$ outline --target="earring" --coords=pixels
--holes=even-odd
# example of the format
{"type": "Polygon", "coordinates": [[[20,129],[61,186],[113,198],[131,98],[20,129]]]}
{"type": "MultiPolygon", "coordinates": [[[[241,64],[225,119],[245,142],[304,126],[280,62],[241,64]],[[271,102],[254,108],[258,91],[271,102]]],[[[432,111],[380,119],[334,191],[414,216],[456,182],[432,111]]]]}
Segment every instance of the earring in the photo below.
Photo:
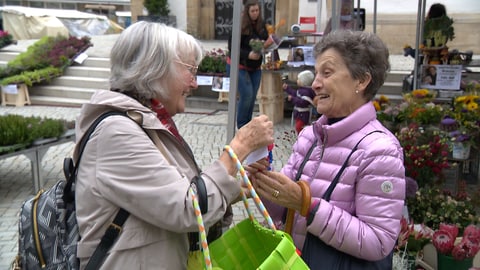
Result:
{"type": "Polygon", "coordinates": [[[360,92],[357,90],[355,90],[355,93],[358,94],[360,92]]]}

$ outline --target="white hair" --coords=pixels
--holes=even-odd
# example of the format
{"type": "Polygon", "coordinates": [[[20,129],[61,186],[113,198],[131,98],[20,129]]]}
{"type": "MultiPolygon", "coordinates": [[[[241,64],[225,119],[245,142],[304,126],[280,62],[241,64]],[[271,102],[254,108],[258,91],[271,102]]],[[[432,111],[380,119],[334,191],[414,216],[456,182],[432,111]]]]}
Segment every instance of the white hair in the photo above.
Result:
{"type": "Polygon", "coordinates": [[[300,72],[297,77],[298,81],[300,82],[301,86],[310,87],[311,87],[315,77],[312,71],[308,70],[306,70],[301,72],[300,72]]]}
{"type": "Polygon", "coordinates": [[[131,25],[120,34],[111,51],[110,58],[111,69],[110,82],[110,86],[112,90],[125,93],[135,98],[141,102],[159,96],[166,99],[169,95],[167,87],[171,81],[180,80],[176,67],[178,66],[171,64],[177,61],[189,63],[193,58],[196,66],[201,62],[203,55],[202,48],[199,42],[192,36],[183,31],[177,29],[160,23],[152,22],[140,21],[131,25]]]}

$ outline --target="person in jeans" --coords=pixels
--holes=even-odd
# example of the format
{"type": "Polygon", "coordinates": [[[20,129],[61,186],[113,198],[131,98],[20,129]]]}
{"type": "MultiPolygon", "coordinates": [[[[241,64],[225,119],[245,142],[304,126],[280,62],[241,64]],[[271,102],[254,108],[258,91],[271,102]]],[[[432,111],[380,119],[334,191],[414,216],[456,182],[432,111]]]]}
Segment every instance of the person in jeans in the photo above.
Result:
{"type": "MultiPolygon", "coordinates": [[[[252,118],[257,93],[260,85],[262,73],[261,69],[262,59],[262,50],[257,47],[252,45],[251,41],[255,40],[259,42],[264,42],[262,47],[265,48],[271,43],[265,23],[262,19],[260,5],[257,0],[247,0],[244,4],[244,8],[242,16],[241,29],[240,52],[232,52],[232,36],[228,41],[228,49],[230,56],[235,53],[239,54],[238,93],[239,96],[237,108],[237,118],[236,120],[237,128],[240,128],[249,122],[252,118]]],[[[227,56],[227,74],[230,74],[231,66],[231,58],[227,56]]]]}

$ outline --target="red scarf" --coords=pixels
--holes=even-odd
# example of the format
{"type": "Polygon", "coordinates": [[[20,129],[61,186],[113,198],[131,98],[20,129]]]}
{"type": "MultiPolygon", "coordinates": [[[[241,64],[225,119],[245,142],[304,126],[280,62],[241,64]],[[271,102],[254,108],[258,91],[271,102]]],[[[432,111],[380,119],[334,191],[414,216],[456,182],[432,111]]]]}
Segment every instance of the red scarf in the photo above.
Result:
{"type": "Polygon", "coordinates": [[[157,117],[166,128],[171,132],[184,148],[187,152],[191,158],[197,169],[198,173],[202,172],[201,171],[196,162],[193,152],[190,147],[179,133],[177,128],[172,118],[168,112],[167,111],[164,105],[159,101],[155,99],[151,99],[152,110],[157,113],[157,117]]]}
{"type": "Polygon", "coordinates": [[[155,99],[151,99],[152,110],[157,113],[157,117],[161,122],[176,138],[181,144],[185,145],[185,142],[183,138],[179,133],[177,128],[172,118],[168,112],[167,111],[164,105],[159,101],[155,99]]]}

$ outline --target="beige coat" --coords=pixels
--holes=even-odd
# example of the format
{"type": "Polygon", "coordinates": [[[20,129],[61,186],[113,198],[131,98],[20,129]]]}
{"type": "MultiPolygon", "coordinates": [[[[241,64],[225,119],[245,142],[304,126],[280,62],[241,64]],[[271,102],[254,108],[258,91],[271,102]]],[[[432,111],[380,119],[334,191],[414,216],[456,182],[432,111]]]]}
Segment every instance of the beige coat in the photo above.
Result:
{"type": "MultiPolygon", "coordinates": [[[[83,269],[107,228],[121,206],[130,213],[119,238],[110,251],[101,269],[186,269],[188,246],[187,232],[199,231],[191,199],[188,195],[190,180],[198,173],[193,159],[183,147],[156,117],[156,114],[133,99],[115,92],[101,90],[94,94],[89,104],[85,104],[77,121],[76,133],[78,141],[92,122],[102,113],[110,110],[133,111],[141,114],[143,118],[143,128],[156,130],[174,165],[165,158],[138,124],[125,116],[110,116],[101,122],[92,135],[84,151],[78,173],[76,188],[76,197],[77,217],[81,239],[78,244],[77,254],[83,269]]],[[[240,193],[240,185],[234,178],[228,175],[224,166],[218,161],[203,170],[201,174],[205,182],[208,195],[208,212],[203,216],[206,227],[210,226],[222,217],[227,207],[240,193]]]]}

